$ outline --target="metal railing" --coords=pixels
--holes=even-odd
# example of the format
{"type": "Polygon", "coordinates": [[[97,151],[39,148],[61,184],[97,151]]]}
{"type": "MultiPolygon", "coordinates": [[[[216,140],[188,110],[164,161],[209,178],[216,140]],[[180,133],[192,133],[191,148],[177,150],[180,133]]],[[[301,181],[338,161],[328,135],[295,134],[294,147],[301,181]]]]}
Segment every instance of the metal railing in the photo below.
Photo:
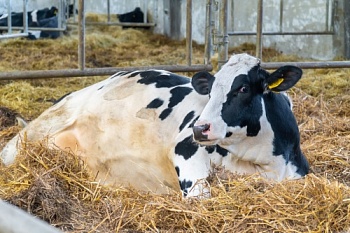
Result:
{"type": "MultiPolygon", "coordinates": [[[[256,46],[256,57],[260,58],[263,61],[262,52],[263,43],[262,42],[263,35],[324,35],[333,34],[333,18],[331,19],[328,12],[332,11],[334,15],[334,9],[330,10],[330,0],[327,0],[327,5],[326,22],[327,26],[330,19],[331,21],[331,27],[326,26],[326,31],[316,31],[284,32],[281,27],[282,23],[282,15],[280,21],[280,31],[276,32],[262,32],[263,18],[263,0],[258,0],[257,5],[257,28],[256,32],[227,32],[226,36],[243,35],[257,35],[256,46]]],[[[350,68],[350,61],[321,61],[319,62],[262,62],[261,66],[267,69],[274,69],[284,65],[294,65],[304,69],[311,69],[334,68],[350,68]]],[[[215,45],[218,46],[218,59],[219,67],[227,61],[227,55],[219,52],[226,46],[225,37],[220,34],[216,33],[211,24],[207,21],[206,27],[210,28],[211,35],[214,39],[212,40],[215,41],[215,37],[220,37],[224,38],[218,43],[215,45]]],[[[228,22],[224,20],[228,20],[228,17],[223,16],[229,13],[224,7],[220,7],[220,12],[219,13],[220,17],[219,21],[220,23],[219,27],[221,32],[226,32],[228,23],[228,22]]],[[[227,0],[221,0],[219,4],[227,7],[227,0]]],[[[207,4],[212,4],[213,0],[208,0],[207,4]]],[[[281,1],[281,7],[283,7],[283,0],[279,0],[281,1]]],[[[208,6],[207,9],[212,9],[212,7],[208,6]]]]}
{"type": "Polygon", "coordinates": [[[66,0],[59,0],[58,5],[59,10],[58,15],[58,27],[56,28],[40,27],[29,27],[28,24],[28,14],[27,16],[28,9],[28,5],[27,7],[28,2],[27,0],[23,0],[23,26],[17,27],[19,26],[12,26],[12,19],[11,15],[12,9],[11,4],[11,0],[7,0],[8,14],[7,18],[8,22],[7,26],[0,26],[0,30],[7,30],[8,34],[2,35],[0,35],[0,40],[3,39],[7,39],[19,37],[25,37],[29,35],[29,31],[31,30],[36,31],[59,31],[61,32],[66,31],[67,27],[66,29],[65,15],[68,8],[67,7],[66,0]],[[24,31],[20,33],[13,33],[13,30],[24,31]]]}
{"type": "MultiPolygon", "coordinates": [[[[44,70],[30,71],[0,72],[0,80],[28,79],[45,78],[75,77],[90,76],[94,76],[111,75],[119,71],[130,71],[144,69],[164,69],[173,72],[192,72],[204,70],[211,71],[213,66],[209,64],[199,65],[192,65],[192,39],[186,41],[187,44],[186,49],[187,65],[161,65],[157,66],[137,67],[129,67],[101,68],[86,68],[85,64],[85,1],[84,0],[79,0],[78,11],[78,38],[79,42],[78,47],[78,69],[62,70],[44,70]]],[[[188,0],[189,6],[187,12],[188,15],[190,15],[192,11],[192,0],[188,0]]],[[[191,38],[192,32],[192,26],[191,29],[187,30],[187,38],[191,38]]],[[[186,18],[189,20],[188,24],[192,24],[191,17],[186,18]]]]}
{"type": "MultiPolygon", "coordinates": [[[[129,71],[144,69],[164,69],[173,72],[193,72],[203,70],[211,71],[213,67],[210,63],[210,56],[214,44],[218,47],[219,55],[218,61],[222,64],[227,61],[228,53],[228,13],[227,0],[221,0],[220,13],[219,26],[219,30],[214,29],[213,18],[213,9],[214,0],[207,0],[206,12],[205,55],[203,65],[192,65],[192,27],[188,26],[186,33],[186,55],[187,65],[167,65],[140,67],[104,68],[85,68],[85,24],[84,15],[85,13],[84,0],[79,0],[78,19],[79,42],[78,55],[78,69],[64,70],[43,70],[20,72],[4,72],[0,73],[0,80],[17,79],[51,78],[66,77],[96,76],[105,75],[110,75],[122,70],[129,71]]],[[[269,69],[274,69],[284,65],[294,65],[306,69],[333,68],[350,68],[350,61],[325,61],[323,62],[262,62],[262,67],[269,69]]],[[[263,19],[263,0],[258,0],[257,35],[257,45],[262,43],[262,36],[265,34],[261,31],[263,19]]],[[[192,25],[191,19],[192,5],[192,0],[187,0],[187,25],[192,25]]],[[[262,45],[257,47],[256,56],[262,59],[261,55],[262,45]]]]}

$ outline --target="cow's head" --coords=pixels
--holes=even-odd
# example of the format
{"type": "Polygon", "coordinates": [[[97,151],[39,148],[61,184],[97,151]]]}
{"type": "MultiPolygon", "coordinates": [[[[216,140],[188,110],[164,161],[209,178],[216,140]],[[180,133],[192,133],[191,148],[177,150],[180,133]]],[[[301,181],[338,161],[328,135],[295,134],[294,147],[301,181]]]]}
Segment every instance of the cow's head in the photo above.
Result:
{"type": "Polygon", "coordinates": [[[245,54],[238,54],[232,56],[226,64],[222,67],[220,71],[213,76],[206,72],[200,72],[194,75],[192,79],[192,84],[194,88],[199,94],[208,95],[210,99],[199,118],[195,123],[193,127],[194,139],[201,144],[208,145],[218,144],[225,145],[240,141],[248,137],[253,137],[257,135],[261,129],[261,118],[264,114],[264,105],[263,96],[271,92],[279,92],[287,90],[296,84],[301,77],[302,73],[301,69],[293,66],[283,66],[271,74],[261,68],[259,59],[245,54]]]}

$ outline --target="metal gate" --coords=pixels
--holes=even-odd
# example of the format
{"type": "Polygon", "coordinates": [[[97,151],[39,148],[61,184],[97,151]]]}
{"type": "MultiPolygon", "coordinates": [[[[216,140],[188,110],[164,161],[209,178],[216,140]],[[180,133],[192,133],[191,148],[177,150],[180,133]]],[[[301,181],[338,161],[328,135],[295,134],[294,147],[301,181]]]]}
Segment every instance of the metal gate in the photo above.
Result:
{"type": "MultiPolygon", "coordinates": [[[[263,0],[257,0],[257,23],[256,32],[242,32],[228,31],[228,23],[229,9],[228,0],[207,0],[207,9],[209,9],[207,20],[206,28],[210,28],[207,31],[214,42],[208,44],[208,48],[206,48],[206,56],[210,56],[211,47],[212,45],[217,46],[219,66],[226,62],[228,57],[228,37],[238,35],[256,35],[256,52],[255,56],[260,58],[263,61],[262,52],[262,41],[263,35],[290,35],[292,34],[297,35],[320,34],[333,34],[332,27],[326,27],[326,31],[318,31],[312,32],[308,31],[294,32],[284,32],[282,26],[280,26],[280,31],[272,32],[262,32],[263,18],[263,0]],[[219,11],[219,19],[215,19],[213,16],[213,9],[219,11]],[[219,22],[218,28],[213,27],[215,20],[219,22]]],[[[275,69],[285,65],[294,65],[304,69],[331,68],[350,68],[350,61],[321,61],[323,62],[262,62],[261,66],[267,69],[275,69]]],[[[280,0],[280,25],[282,25],[284,0],[280,0]]],[[[326,0],[327,8],[331,8],[330,0],[326,0]]],[[[327,14],[326,21],[329,21],[332,16],[327,14]]],[[[233,0],[232,1],[231,6],[233,6],[233,0]]]]}
{"type": "Polygon", "coordinates": [[[65,16],[67,9],[68,11],[67,4],[67,0],[58,0],[58,10],[59,8],[58,15],[58,28],[50,28],[34,27],[30,27],[28,26],[27,11],[28,13],[27,8],[28,0],[23,0],[23,27],[13,27],[12,24],[12,17],[8,17],[11,16],[12,11],[11,6],[11,0],[7,0],[7,9],[8,11],[7,16],[8,23],[6,27],[0,26],[0,30],[7,30],[7,34],[5,35],[0,35],[0,40],[2,39],[6,39],[20,37],[25,37],[29,35],[29,30],[41,31],[45,30],[46,31],[58,31],[62,32],[66,30],[65,16]],[[13,33],[13,30],[21,30],[24,32],[18,33],[13,33]]]}
{"type": "MultiPolygon", "coordinates": [[[[0,73],[0,80],[11,79],[28,79],[43,78],[74,77],[89,76],[110,75],[122,70],[129,71],[141,69],[163,69],[175,72],[189,72],[203,70],[211,71],[212,67],[210,63],[210,58],[214,45],[219,53],[219,61],[221,65],[228,60],[228,36],[235,36],[235,32],[228,32],[228,17],[229,13],[228,4],[228,0],[207,0],[206,5],[205,51],[204,65],[192,65],[192,13],[192,0],[187,0],[187,8],[186,13],[187,17],[186,38],[186,51],[187,65],[180,65],[172,66],[166,65],[142,67],[102,68],[85,68],[85,13],[84,0],[78,0],[78,29],[79,35],[78,58],[79,69],[61,70],[46,70],[19,72],[6,72],[0,73]],[[219,20],[214,15],[214,11],[219,11],[219,20]],[[217,27],[214,25],[216,20],[219,22],[217,27]]],[[[328,61],[326,62],[262,62],[262,67],[269,69],[274,69],[284,65],[294,65],[304,69],[327,68],[350,68],[350,61],[328,61]]],[[[257,0],[257,10],[258,14],[256,36],[257,34],[256,45],[257,45],[256,56],[262,59],[261,53],[262,49],[262,37],[264,34],[262,31],[263,0],[257,0]]],[[[283,33],[283,31],[279,32],[273,32],[276,34],[283,33]]],[[[281,4],[283,7],[283,0],[281,0],[281,4]]]]}

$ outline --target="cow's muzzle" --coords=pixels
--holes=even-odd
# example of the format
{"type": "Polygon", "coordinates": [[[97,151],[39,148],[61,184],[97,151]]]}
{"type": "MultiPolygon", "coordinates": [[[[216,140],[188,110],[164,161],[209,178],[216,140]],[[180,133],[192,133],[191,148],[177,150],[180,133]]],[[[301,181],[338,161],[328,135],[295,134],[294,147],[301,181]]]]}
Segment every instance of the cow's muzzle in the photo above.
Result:
{"type": "Polygon", "coordinates": [[[208,141],[208,135],[207,133],[210,129],[210,125],[208,124],[203,124],[205,125],[201,125],[193,126],[193,131],[194,137],[196,141],[208,141]]]}

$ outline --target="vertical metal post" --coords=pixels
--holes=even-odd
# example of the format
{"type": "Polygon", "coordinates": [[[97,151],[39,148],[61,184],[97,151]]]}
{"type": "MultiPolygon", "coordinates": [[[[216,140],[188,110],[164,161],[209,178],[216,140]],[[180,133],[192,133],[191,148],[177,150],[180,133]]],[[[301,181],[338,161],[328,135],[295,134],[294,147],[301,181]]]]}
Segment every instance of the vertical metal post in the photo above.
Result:
{"type": "Polygon", "coordinates": [[[107,0],[107,18],[108,16],[107,20],[109,24],[111,20],[110,11],[110,0],[107,0]]]}
{"type": "Polygon", "coordinates": [[[76,16],[75,12],[77,8],[76,4],[76,0],[73,0],[73,22],[76,23],[76,16]]]}
{"type": "Polygon", "coordinates": [[[263,12],[263,0],[258,0],[258,6],[257,23],[257,30],[256,47],[256,57],[262,59],[262,30],[263,12]]]}
{"type": "Polygon", "coordinates": [[[280,12],[279,27],[279,32],[281,32],[282,34],[283,28],[283,12],[284,4],[284,0],[280,0],[280,12]]]}
{"type": "MultiPolygon", "coordinates": [[[[57,17],[58,23],[58,28],[62,28],[63,26],[63,20],[65,17],[65,15],[66,13],[68,17],[69,15],[69,11],[65,10],[69,8],[67,4],[66,4],[67,2],[63,0],[60,0],[59,3],[59,9],[57,17]]],[[[60,36],[64,35],[63,34],[62,30],[60,33],[60,36]]]]}
{"type": "Polygon", "coordinates": [[[22,32],[27,33],[28,33],[28,21],[27,6],[27,0],[23,0],[23,21],[24,31],[22,32]]]}
{"type": "Polygon", "coordinates": [[[84,0],[79,0],[78,17],[78,38],[79,42],[78,49],[78,65],[80,70],[84,70],[85,68],[85,11],[84,0]]]}
{"type": "Polygon", "coordinates": [[[190,66],[191,66],[192,60],[192,0],[187,0],[186,23],[186,55],[187,65],[190,66]]]}
{"type": "Polygon", "coordinates": [[[329,31],[329,15],[330,5],[330,1],[328,0],[326,2],[326,20],[325,31],[329,31]]]}
{"type": "Polygon", "coordinates": [[[148,5],[148,1],[146,0],[144,0],[144,17],[143,21],[144,23],[148,23],[147,17],[148,5]]]}
{"type": "Polygon", "coordinates": [[[228,8],[228,1],[226,0],[222,0],[221,2],[219,16],[219,31],[222,38],[222,42],[219,43],[218,65],[219,67],[218,66],[219,70],[223,64],[227,62],[228,56],[228,8]]]}
{"type": "MultiPolygon", "coordinates": [[[[344,54],[346,59],[350,59],[350,3],[349,1],[345,1],[343,2],[344,16],[344,54]]],[[[338,9],[337,8],[339,7],[337,2],[335,2],[335,10],[338,11],[340,10],[338,9]]],[[[335,17],[335,21],[339,21],[339,17],[335,17]]],[[[334,22],[334,24],[339,24],[339,22],[334,22]]],[[[335,28],[337,28],[336,26],[335,28]]]]}
{"type": "Polygon", "coordinates": [[[11,9],[12,11],[11,6],[11,0],[9,0],[7,1],[8,5],[8,19],[7,17],[8,23],[8,34],[11,34],[12,32],[12,18],[11,9]]]}
{"type": "Polygon", "coordinates": [[[212,0],[207,0],[206,11],[206,17],[205,36],[205,46],[204,51],[205,49],[204,56],[204,64],[210,64],[211,62],[210,58],[211,56],[212,46],[211,48],[212,42],[211,34],[212,12],[212,0]]]}

